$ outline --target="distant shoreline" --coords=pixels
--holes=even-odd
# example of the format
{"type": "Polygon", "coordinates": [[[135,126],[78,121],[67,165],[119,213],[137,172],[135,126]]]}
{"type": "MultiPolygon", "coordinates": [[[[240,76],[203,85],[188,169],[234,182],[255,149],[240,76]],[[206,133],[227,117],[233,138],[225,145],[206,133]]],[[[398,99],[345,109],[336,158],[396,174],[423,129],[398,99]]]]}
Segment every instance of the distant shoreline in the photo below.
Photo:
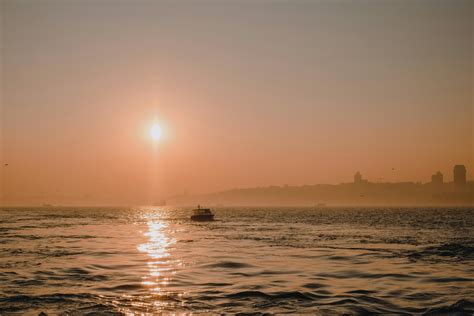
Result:
{"type": "MultiPolygon", "coordinates": [[[[414,208],[444,208],[442,209],[451,208],[474,208],[474,204],[469,205],[333,205],[321,206],[299,205],[223,205],[219,206],[211,205],[205,205],[214,209],[225,209],[248,208],[262,208],[260,209],[274,208],[291,209],[289,208],[310,209],[318,210],[331,209],[339,209],[343,208],[352,209],[379,208],[394,209],[401,208],[405,209],[414,208]]],[[[144,208],[151,209],[162,209],[195,208],[197,205],[171,205],[160,207],[149,205],[124,205],[120,206],[106,205],[61,205],[48,207],[33,205],[9,205],[7,206],[0,206],[0,209],[7,209],[11,208],[22,209],[29,209],[33,208],[40,209],[75,209],[80,208],[93,209],[97,208],[116,209],[144,208]]]]}

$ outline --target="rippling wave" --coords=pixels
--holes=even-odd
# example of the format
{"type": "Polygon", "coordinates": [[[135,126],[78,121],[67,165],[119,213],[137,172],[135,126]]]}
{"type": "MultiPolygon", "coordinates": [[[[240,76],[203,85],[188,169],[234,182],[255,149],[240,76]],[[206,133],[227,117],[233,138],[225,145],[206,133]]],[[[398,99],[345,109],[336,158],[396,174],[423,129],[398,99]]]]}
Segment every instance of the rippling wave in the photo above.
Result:
{"type": "Polygon", "coordinates": [[[122,209],[73,208],[61,209],[0,209],[0,314],[18,313],[37,315],[41,313],[118,314],[154,312],[255,313],[365,314],[370,313],[448,315],[474,315],[474,210],[466,208],[368,209],[248,208],[216,209],[216,222],[196,223],[189,221],[189,209],[144,208],[122,209]]]}

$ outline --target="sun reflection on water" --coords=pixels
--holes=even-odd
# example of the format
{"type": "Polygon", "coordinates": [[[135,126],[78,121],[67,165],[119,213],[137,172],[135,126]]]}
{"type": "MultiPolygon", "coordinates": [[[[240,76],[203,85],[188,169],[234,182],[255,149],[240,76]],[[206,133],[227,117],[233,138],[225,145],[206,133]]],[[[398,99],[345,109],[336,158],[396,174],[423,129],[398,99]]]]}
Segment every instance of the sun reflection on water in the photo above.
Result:
{"type": "Polygon", "coordinates": [[[170,237],[168,230],[169,228],[167,223],[156,214],[146,216],[147,220],[148,231],[143,234],[148,238],[147,242],[138,246],[138,250],[146,254],[150,259],[147,263],[149,273],[143,277],[142,285],[149,288],[153,295],[168,297],[174,293],[166,290],[172,279],[171,276],[176,273],[176,269],[180,264],[179,260],[173,259],[170,252],[176,242],[176,240],[170,237]]]}

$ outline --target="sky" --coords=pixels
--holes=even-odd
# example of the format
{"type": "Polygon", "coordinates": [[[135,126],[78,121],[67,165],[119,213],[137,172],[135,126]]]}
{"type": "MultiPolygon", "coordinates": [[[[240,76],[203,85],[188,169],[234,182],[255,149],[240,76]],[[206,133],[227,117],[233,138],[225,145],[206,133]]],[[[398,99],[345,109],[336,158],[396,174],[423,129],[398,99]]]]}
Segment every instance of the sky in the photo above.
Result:
{"type": "Polygon", "coordinates": [[[238,0],[232,1],[2,0],[0,10],[0,38],[1,108],[0,116],[1,204],[63,203],[68,204],[144,204],[175,194],[209,192],[246,187],[350,182],[356,170],[371,181],[427,181],[439,169],[450,182],[454,164],[466,164],[469,179],[473,179],[474,167],[473,61],[474,1],[367,0],[303,1],[238,0]],[[160,123],[163,133],[158,143],[147,134],[153,123],[160,123]]]}

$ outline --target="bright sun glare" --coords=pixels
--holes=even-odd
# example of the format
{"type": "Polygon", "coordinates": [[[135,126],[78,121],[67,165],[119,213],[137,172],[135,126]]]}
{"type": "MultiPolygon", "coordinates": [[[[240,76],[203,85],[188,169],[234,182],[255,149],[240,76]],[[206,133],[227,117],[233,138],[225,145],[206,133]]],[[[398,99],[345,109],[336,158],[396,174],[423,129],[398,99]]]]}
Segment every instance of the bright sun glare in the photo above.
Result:
{"type": "Polygon", "coordinates": [[[158,123],[154,123],[151,127],[149,132],[151,137],[154,141],[158,141],[160,138],[162,134],[162,130],[159,124],[158,123]]]}

